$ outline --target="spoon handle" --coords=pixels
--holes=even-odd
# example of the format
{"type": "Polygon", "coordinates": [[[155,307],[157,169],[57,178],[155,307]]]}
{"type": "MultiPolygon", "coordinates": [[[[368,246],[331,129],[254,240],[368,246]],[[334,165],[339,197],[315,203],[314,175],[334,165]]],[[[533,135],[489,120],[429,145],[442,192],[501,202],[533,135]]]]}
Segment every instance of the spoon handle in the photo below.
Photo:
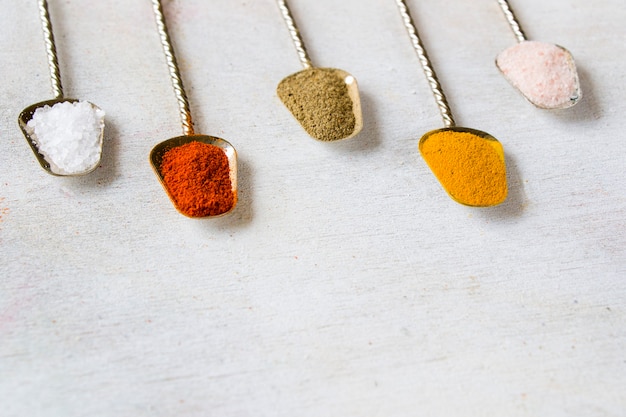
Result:
{"type": "Polygon", "coordinates": [[[154,14],[156,21],[157,29],[166,59],[175,95],[178,102],[183,131],[184,136],[194,135],[194,132],[189,103],[187,96],[184,89],[182,80],[177,62],[168,32],[162,7],[160,0],[152,0],[154,14]]]}
{"type": "Polygon", "coordinates": [[[497,0],[497,1],[501,8],[514,34],[519,42],[523,42],[527,39],[518,22],[507,0],[497,0]]]}
{"type": "Polygon", "coordinates": [[[277,0],[278,5],[288,29],[300,60],[304,68],[308,69],[312,67],[312,63],[304,45],[302,38],[291,13],[286,0],[277,0]]]}
{"type": "Polygon", "coordinates": [[[43,31],[47,54],[52,87],[55,98],[59,99],[63,97],[63,90],[61,82],[59,65],[50,16],[48,9],[48,5],[47,0],[39,0],[38,5],[43,31]]]}
{"type": "Polygon", "coordinates": [[[421,65],[438,106],[446,128],[454,127],[455,123],[451,111],[444,93],[433,67],[428,57],[427,53],[420,40],[418,32],[411,16],[407,5],[404,0],[396,0],[397,5],[406,28],[421,65]]]}

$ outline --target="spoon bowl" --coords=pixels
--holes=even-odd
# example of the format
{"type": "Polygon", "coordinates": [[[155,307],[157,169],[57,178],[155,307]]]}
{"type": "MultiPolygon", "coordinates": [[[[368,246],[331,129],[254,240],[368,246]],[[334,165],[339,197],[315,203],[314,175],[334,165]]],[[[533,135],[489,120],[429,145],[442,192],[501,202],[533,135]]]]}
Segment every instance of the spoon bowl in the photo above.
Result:
{"type": "Polygon", "coordinates": [[[525,40],[510,47],[501,52],[496,58],[496,66],[510,84],[518,90],[528,102],[542,109],[563,109],[571,107],[578,103],[582,96],[578,74],[573,56],[568,50],[558,45],[544,42],[525,40]]]}
{"type": "Polygon", "coordinates": [[[357,135],[363,127],[363,121],[359,93],[356,79],[350,74],[340,69],[311,67],[290,75],[282,80],[277,87],[277,94],[283,103],[309,135],[320,141],[333,141],[351,138],[357,135]]]}
{"type": "MultiPolygon", "coordinates": [[[[18,116],[18,123],[26,139],[42,168],[52,175],[59,176],[79,176],[87,174],[95,170],[100,162],[102,151],[104,125],[101,128],[97,140],[99,147],[97,160],[85,169],[77,172],[68,173],[59,168],[42,153],[39,146],[37,137],[34,131],[28,124],[37,110],[46,106],[51,107],[60,103],[78,103],[79,99],[61,98],[48,100],[33,104],[24,109],[18,116]]],[[[96,111],[100,111],[99,107],[92,103],[86,102],[96,111]]]]}
{"type": "Polygon", "coordinates": [[[168,139],[156,145],[150,153],[149,157],[151,165],[160,182],[173,204],[180,213],[191,218],[201,218],[208,217],[215,218],[223,216],[231,212],[237,204],[237,156],[235,148],[227,141],[218,137],[203,135],[197,135],[184,135],[168,139]],[[228,160],[229,170],[229,175],[232,187],[233,199],[232,207],[228,211],[216,215],[200,216],[191,216],[182,211],[179,207],[174,197],[166,184],[163,173],[161,168],[164,155],[170,150],[193,142],[198,142],[215,146],[219,148],[225,153],[228,160]]]}
{"type": "Polygon", "coordinates": [[[450,127],[435,130],[428,132],[422,136],[419,142],[419,150],[429,167],[444,189],[452,199],[461,204],[474,207],[488,207],[498,205],[505,200],[508,192],[507,185],[505,159],[503,147],[497,139],[485,132],[479,130],[461,127],[450,127]]]}

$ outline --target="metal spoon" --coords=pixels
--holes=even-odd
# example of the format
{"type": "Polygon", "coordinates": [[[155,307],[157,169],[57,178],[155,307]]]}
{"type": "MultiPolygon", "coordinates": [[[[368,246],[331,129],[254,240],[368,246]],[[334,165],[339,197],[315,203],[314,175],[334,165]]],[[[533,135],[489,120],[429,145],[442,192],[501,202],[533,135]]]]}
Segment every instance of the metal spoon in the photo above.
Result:
{"type": "Polygon", "coordinates": [[[189,103],[183,85],[179,69],[167,28],[160,0],[152,0],[153,8],[158,31],[163,48],[170,74],[171,80],[178,103],[182,126],[183,136],[173,137],[156,145],[150,152],[150,162],[158,178],[173,204],[181,214],[191,217],[179,210],[176,202],[165,183],[161,167],[164,154],[171,149],[192,142],[200,142],[219,147],[223,150],[228,159],[230,178],[234,200],[232,207],[228,211],[218,215],[204,216],[214,218],[219,217],[231,212],[237,202],[237,157],[235,149],[228,141],[217,137],[195,134],[192,121],[189,103]]]}
{"type": "Polygon", "coordinates": [[[568,50],[558,45],[542,42],[528,41],[507,0],[497,0],[518,42],[519,43],[501,52],[496,59],[496,65],[507,80],[530,102],[537,107],[545,109],[561,109],[574,106],[582,97],[576,66],[572,55],[568,50]]]}
{"type": "MultiPolygon", "coordinates": [[[[34,153],[42,168],[52,175],[59,176],[77,176],[86,174],[93,171],[98,165],[100,161],[100,155],[96,162],[83,171],[69,174],[60,171],[52,165],[40,151],[37,140],[34,134],[29,132],[27,125],[32,118],[36,110],[47,106],[51,107],[62,102],[74,103],[80,101],[76,99],[64,98],[56,49],[48,7],[47,0],[39,0],[38,4],[43,30],[53,91],[55,99],[40,102],[32,105],[24,109],[20,114],[18,118],[18,123],[27,141],[34,153]]],[[[98,140],[99,144],[99,153],[101,156],[102,150],[103,130],[105,126],[101,126],[101,128],[98,140]]],[[[100,110],[94,103],[89,103],[94,110],[100,110]]]]}
{"type": "Polygon", "coordinates": [[[457,127],[454,120],[442,88],[439,82],[434,69],[423,46],[407,5],[404,0],[396,0],[397,5],[411,41],[440,111],[445,128],[428,132],[422,136],[419,142],[419,148],[420,152],[443,187],[450,197],[459,203],[470,206],[483,207],[493,206],[502,203],[506,197],[507,191],[505,161],[503,147],[497,139],[485,132],[469,128],[457,127]],[[489,156],[494,162],[492,166],[495,170],[487,169],[480,172],[480,190],[475,183],[463,183],[462,180],[467,173],[462,172],[469,167],[449,165],[451,170],[456,170],[460,181],[452,186],[444,182],[434,169],[429,153],[424,152],[429,141],[438,136],[445,135],[445,132],[454,132],[464,134],[468,141],[474,142],[478,141],[482,143],[487,151],[484,156],[489,156]],[[484,196],[482,200],[470,199],[465,198],[467,194],[484,196]],[[484,189],[490,186],[496,188],[491,190],[484,189]]]}
{"type": "Polygon", "coordinates": [[[332,141],[354,137],[360,132],[363,126],[361,107],[357,83],[355,78],[343,70],[331,68],[317,68],[313,66],[289,8],[286,0],[277,0],[278,5],[304,69],[283,79],[278,85],[277,92],[281,100],[310,136],[321,141],[332,141]],[[346,91],[337,94],[341,89],[346,91]]]}

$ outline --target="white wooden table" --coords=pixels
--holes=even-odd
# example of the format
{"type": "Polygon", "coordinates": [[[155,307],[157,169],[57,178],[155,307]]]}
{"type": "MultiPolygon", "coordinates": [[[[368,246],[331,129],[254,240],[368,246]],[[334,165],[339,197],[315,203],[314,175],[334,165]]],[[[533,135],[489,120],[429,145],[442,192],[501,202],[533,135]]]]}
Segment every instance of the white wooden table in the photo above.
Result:
{"type": "Polygon", "coordinates": [[[510,196],[502,206],[478,210],[456,204],[445,194],[416,150],[420,135],[442,124],[393,0],[292,0],[292,6],[315,65],[346,69],[359,80],[365,120],[364,132],[347,142],[319,143],[308,137],[278,100],[274,89],[281,79],[301,68],[274,0],[189,0],[164,2],[198,132],[229,139],[240,155],[240,201],[232,216],[214,220],[189,220],[176,212],[152,172],[147,156],[154,144],[181,133],[176,105],[148,0],[50,0],[66,95],[95,102],[108,113],[103,164],[87,178],[59,178],[48,175],[38,165],[15,120],[25,106],[52,97],[35,0],[0,0],[0,302],[0,416],[73,416],[626,416],[626,198],[625,185],[626,9],[621,0],[516,0],[513,5],[529,38],[562,44],[572,51],[579,67],[584,99],[568,111],[546,112],[530,106],[502,79],[493,62],[497,53],[516,42],[494,0],[409,1],[459,124],[487,131],[504,143],[509,172],[510,196]]]}

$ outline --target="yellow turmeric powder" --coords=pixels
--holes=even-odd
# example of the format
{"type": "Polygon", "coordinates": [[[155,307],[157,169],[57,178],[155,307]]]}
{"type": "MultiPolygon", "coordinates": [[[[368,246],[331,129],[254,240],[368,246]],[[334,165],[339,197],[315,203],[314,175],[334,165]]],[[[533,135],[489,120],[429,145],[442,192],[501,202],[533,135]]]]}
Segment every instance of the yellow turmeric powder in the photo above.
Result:
{"type": "Polygon", "coordinates": [[[481,207],[497,205],[503,202],[507,195],[506,169],[503,149],[501,144],[494,138],[483,132],[471,129],[454,127],[436,130],[429,132],[422,137],[419,144],[419,150],[432,171],[448,194],[456,201],[464,205],[481,207]]]}

